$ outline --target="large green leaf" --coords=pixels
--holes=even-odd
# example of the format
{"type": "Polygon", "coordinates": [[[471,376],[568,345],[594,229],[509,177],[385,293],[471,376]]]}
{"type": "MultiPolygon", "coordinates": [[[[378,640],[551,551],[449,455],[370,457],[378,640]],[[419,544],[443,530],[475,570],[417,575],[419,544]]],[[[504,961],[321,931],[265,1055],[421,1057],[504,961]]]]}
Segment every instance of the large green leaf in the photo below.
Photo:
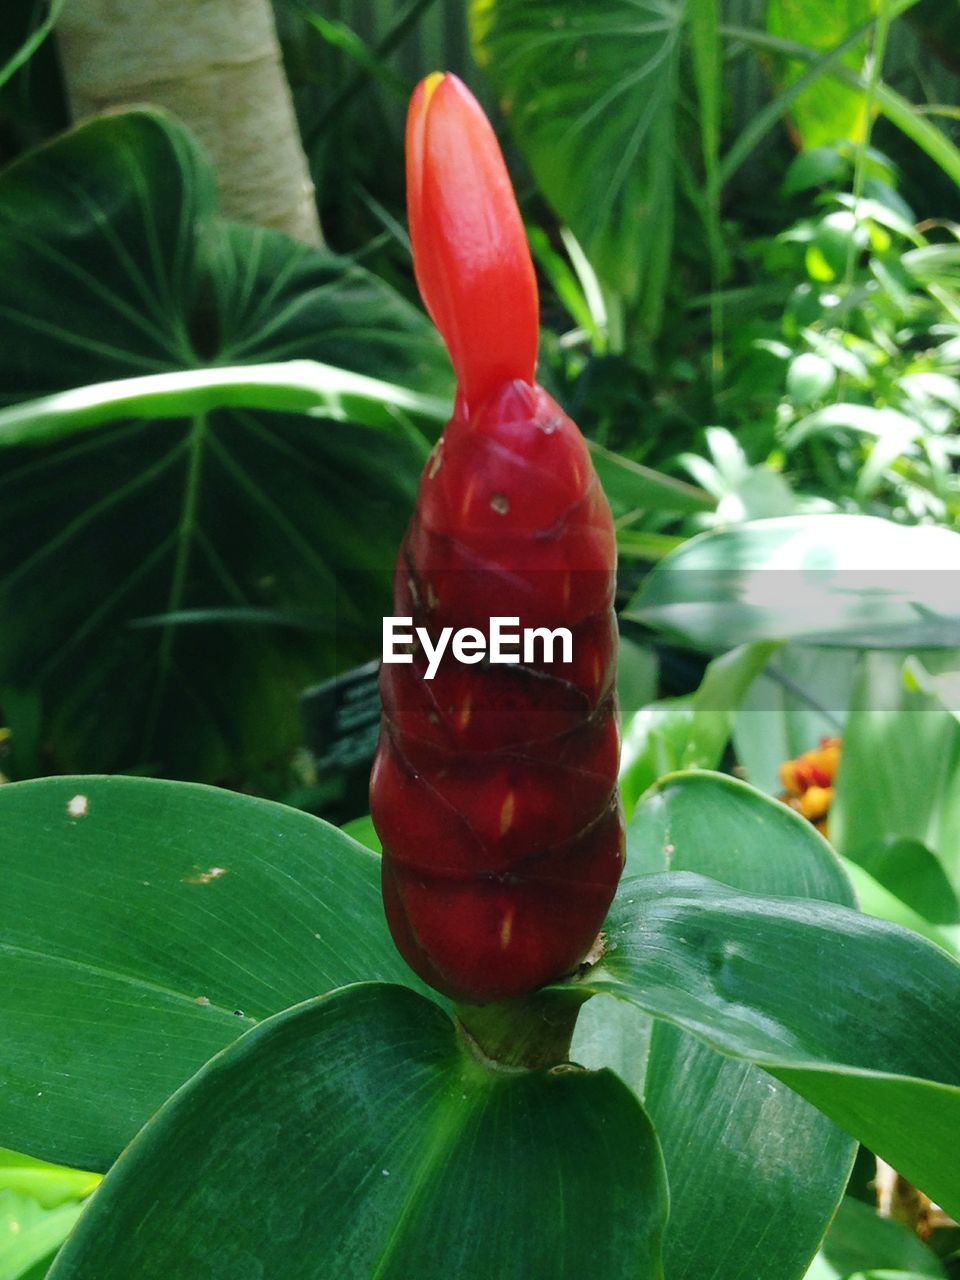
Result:
{"type": "Polygon", "coordinates": [[[322,821],[275,804],[201,786],[130,778],[42,779],[0,787],[4,887],[0,907],[0,1142],[64,1163],[104,1170],[157,1107],[204,1062],[260,1019],[339,985],[367,978],[416,983],[391,943],[379,898],[379,858],[322,821]]]}
{"type": "MultiPolygon", "coordinates": [[[[643,1096],[662,1143],[671,1191],[671,1215],[664,1247],[666,1280],[800,1280],[845,1186],[855,1144],[810,1104],[755,1065],[724,1058],[678,1026],[657,1021],[646,1062],[643,1096]]],[[[800,896],[849,904],[853,895],[835,857],[820,836],[785,807],[771,806],[758,811],[751,790],[721,775],[687,774],[668,779],[644,799],[628,829],[628,872],[697,871],[741,890],[800,896]]]]}
{"type": "MultiPolygon", "coordinates": [[[[960,965],[939,948],[905,930],[832,903],[744,894],[699,875],[682,872],[631,878],[623,882],[608,924],[606,956],[587,981],[590,989],[618,995],[696,1035],[720,1052],[764,1067],[885,1158],[950,1212],[960,1209],[960,1172],[956,1163],[955,1136],[960,1126],[960,965]]],[[[757,814],[776,803],[757,794],[754,801],[757,814]]]]}
{"type": "Polygon", "coordinates": [[[374,427],[394,427],[406,412],[442,424],[449,415],[450,404],[445,399],[419,394],[383,381],[307,359],[273,364],[197,369],[105,382],[53,394],[0,410],[0,449],[22,444],[43,444],[125,418],[151,420],[207,414],[223,408],[300,412],[337,421],[351,421],[374,427]]]}
{"type": "Polygon", "coordinates": [[[901,526],[877,517],[850,515],[823,515],[761,520],[698,535],[656,565],[627,609],[625,614],[701,648],[722,649],[758,640],[796,640],[850,647],[957,647],[960,628],[960,534],[934,526],[901,526]]]}
{"type": "Polygon", "coordinates": [[[673,239],[675,130],[678,105],[678,65],[685,11],[683,0],[592,0],[559,7],[550,0],[473,0],[471,11],[474,50],[505,107],[514,134],[543,192],[576,236],[607,289],[640,304],[639,321],[653,331],[658,328],[673,239]]]}
{"type": "Polygon", "coordinates": [[[532,1073],[492,1071],[467,1053],[444,1013],[410,991],[370,984],[354,987],[285,1012],[248,1034],[194,1077],[141,1133],[105,1181],[55,1265],[50,1280],[189,1280],[204,1275],[281,1277],[285,1280],[403,1280],[439,1277],[579,1280],[592,1274],[618,1280],[660,1280],[660,1239],[666,1214],[666,1192],[655,1134],[635,1097],[613,1074],[564,1069],[532,1073]]]}
{"type": "Polygon", "coordinates": [[[426,317],[357,266],[268,231],[231,225],[218,218],[212,170],[181,127],[159,113],[137,111],[100,118],[22,159],[0,176],[0,397],[16,403],[95,383],[190,371],[177,419],[168,380],[161,416],[126,420],[122,395],[115,406],[119,420],[95,429],[48,401],[15,414],[19,446],[5,451],[0,490],[0,697],[13,737],[18,772],[141,768],[202,779],[244,779],[284,757],[300,740],[296,695],[307,684],[377,650],[381,612],[388,607],[390,568],[422,463],[423,439],[404,416],[416,403],[388,405],[379,430],[265,409],[261,389],[245,402],[223,376],[197,380],[196,370],[308,358],[417,391],[446,395],[451,387],[446,359],[426,317]],[[46,438],[53,414],[59,438],[46,438]]]}

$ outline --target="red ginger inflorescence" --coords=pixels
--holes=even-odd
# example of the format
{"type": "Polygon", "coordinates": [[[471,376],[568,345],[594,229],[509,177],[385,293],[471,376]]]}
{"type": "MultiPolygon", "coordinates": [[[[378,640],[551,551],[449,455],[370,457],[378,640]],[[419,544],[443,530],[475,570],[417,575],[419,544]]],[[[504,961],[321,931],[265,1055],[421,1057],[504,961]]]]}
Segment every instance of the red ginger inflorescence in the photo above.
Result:
{"type": "Polygon", "coordinates": [[[623,868],[623,823],[616,787],[619,741],[615,688],[617,628],[613,607],[616,549],[612,518],[579,430],[534,379],[538,325],[536,282],[523,227],[498,144],[483,111],[456,76],[435,74],[418,86],[411,103],[407,134],[408,209],[417,278],[422,296],[449,349],[459,383],[455,413],[424,469],[415,510],[396,563],[394,610],[436,638],[441,629],[474,627],[487,634],[492,616],[519,619],[518,628],[570,629],[570,661],[549,661],[541,644],[535,660],[514,665],[461,663],[448,651],[431,681],[419,647],[412,663],[382,665],[383,728],[371,780],[371,811],[384,848],[382,876],[386,915],[396,944],[412,968],[433,987],[462,1002],[483,1003],[523,995],[576,969],[596,939],[623,868]]]}

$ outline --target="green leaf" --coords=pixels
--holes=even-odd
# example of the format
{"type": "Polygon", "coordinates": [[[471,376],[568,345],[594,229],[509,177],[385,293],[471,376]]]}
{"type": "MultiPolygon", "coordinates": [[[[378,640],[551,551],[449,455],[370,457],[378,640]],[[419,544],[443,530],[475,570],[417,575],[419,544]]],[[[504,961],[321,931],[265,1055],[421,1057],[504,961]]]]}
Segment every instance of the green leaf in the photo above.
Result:
{"type": "Polygon", "coordinates": [[[816,747],[823,737],[833,737],[842,733],[859,659],[856,650],[808,648],[798,645],[786,645],[774,656],[746,693],[734,729],[733,739],[738,760],[751,784],[773,795],[778,795],[784,790],[779,776],[780,764],[816,747]]]}
{"type": "Polygon", "coordinates": [[[200,415],[226,408],[303,413],[336,421],[351,421],[369,427],[396,429],[404,413],[441,424],[449,417],[450,405],[445,399],[423,395],[373,378],[307,360],[294,360],[283,363],[183,371],[108,382],[61,392],[0,411],[0,447],[42,444],[123,419],[152,420],[200,415]]]}
{"type": "Polygon", "coordinates": [[[473,50],[506,108],[511,128],[544,194],[578,239],[605,286],[634,305],[641,323],[653,334],[658,331],[673,238],[675,128],[679,101],[678,71],[685,5],[671,0],[592,0],[559,8],[549,0],[471,0],[473,50]]]}
{"type": "Polygon", "coordinates": [[[771,802],[748,785],[726,775],[704,772],[685,772],[665,778],[644,797],[629,825],[627,875],[693,872],[745,891],[817,899],[853,907],[855,902],[849,881],[835,853],[813,826],[783,804],[771,802]]]}
{"type": "Polygon", "coordinates": [[[309,815],[271,803],[201,786],[121,777],[42,780],[0,787],[0,828],[4,833],[4,890],[0,898],[0,1079],[0,1133],[17,1148],[76,1166],[104,1170],[162,1102],[208,1059],[260,1019],[338,985],[370,978],[418,984],[398,955],[386,928],[380,899],[378,858],[334,828],[309,815]]]}
{"type": "Polygon", "coordinates": [[[61,1244],[73,1227],[83,1207],[78,1203],[67,1203],[53,1209],[45,1209],[29,1196],[6,1190],[0,1190],[0,1280],[19,1280],[26,1275],[34,1265],[49,1257],[61,1244]]]}
{"type": "MultiPolygon", "coordinates": [[[[718,1051],[765,1068],[884,1158],[950,1212],[960,1209],[960,1183],[953,1140],[960,1124],[960,965],[942,950],[903,929],[832,903],[740,893],[699,875],[684,872],[630,878],[622,884],[607,926],[607,951],[601,964],[587,979],[588,988],[632,1000],[648,1012],[697,1035],[718,1051]]],[[[754,802],[758,816],[777,803],[756,794],[754,802]]]]}
{"type": "Polygon", "coordinates": [[[0,68],[0,87],[7,83],[30,59],[51,32],[65,4],[65,0],[49,0],[46,13],[21,46],[0,68]]]}
{"type": "Polygon", "coordinates": [[[51,1209],[71,1200],[83,1199],[93,1191],[101,1180],[98,1174],[51,1164],[17,1152],[0,1148],[0,1191],[12,1191],[29,1196],[44,1208],[51,1209]]]}
{"type": "Polygon", "coordinates": [[[168,1280],[175,1275],[281,1276],[286,1280],[434,1277],[579,1280],[593,1274],[617,1280],[657,1280],[667,1194],[655,1135],[634,1095],[611,1073],[592,1074],[571,1068],[532,1073],[491,1071],[467,1054],[444,1013],[409,991],[369,984],[345,990],[280,1014],[244,1037],[195,1076],[140,1134],[105,1182],[53,1268],[50,1280],[168,1280]]]}
{"type": "Polygon", "coordinates": [[[702,649],[722,649],[759,640],[792,640],[857,648],[956,647],[960,628],[956,565],[960,562],[960,534],[934,526],[902,526],[876,517],[853,515],[815,515],[761,520],[696,536],[655,566],[624,614],[702,649]]]}
{"type": "Polygon", "coordinates": [[[812,352],[802,352],[793,359],[788,367],[786,383],[787,392],[796,406],[804,406],[822,399],[831,391],[836,380],[836,372],[833,366],[824,358],[812,352]]]}
{"type": "Polygon", "coordinates": [[[143,770],[204,779],[249,781],[256,771],[285,762],[302,737],[296,696],[303,687],[378,652],[380,619],[390,600],[390,566],[411,505],[426,445],[413,419],[435,419],[451,387],[447,361],[427,319],[360,267],[265,230],[230,225],[218,217],[213,172],[180,125],[157,112],[135,111],[97,119],[20,160],[0,175],[0,385],[11,403],[0,432],[6,439],[0,499],[0,699],[8,713],[18,773],[143,770]],[[183,614],[230,609],[312,615],[313,626],[244,626],[226,618],[186,628],[176,622],[183,614]],[[373,426],[306,416],[317,407],[335,420],[350,414],[373,426]],[[162,626],[140,629],[137,620],[164,615],[162,626]]]}
{"type": "MultiPolygon", "coordinates": [[[[875,105],[890,122],[919,147],[954,181],[960,183],[960,150],[943,131],[931,122],[922,107],[917,107],[881,80],[873,86],[875,105]]],[[[794,39],[788,39],[752,28],[728,25],[721,27],[722,33],[769,52],[808,63],[818,63],[834,79],[863,93],[868,87],[868,77],[834,59],[829,53],[825,55],[794,39]]],[[[910,7],[915,0],[900,0],[892,6],[894,14],[910,7]]]]}
{"type": "Polygon", "coordinates": [[[342,825],[343,833],[378,855],[382,852],[382,847],[370,816],[365,814],[342,825]]]}
{"type": "MultiPolygon", "coordinates": [[[[960,959],[960,927],[952,925],[946,927],[933,924],[921,914],[857,863],[845,858],[840,858],[854,888],[861,910],[869,915],[901,925],[920,934],[944,949],[955,958],[960,959]]],[[[953,891],[948,885],[947,904],[955,903],[953,891]]],[[[924,849],[926,857],[933,860],[933,855],[924,849]]],[[[914,877],[910,876],[910,885],[912,889],[914,877]]],[[[903,893],[903,888],[898,885],[898,889],[903,893]]],[[[914,865],[911,858],[910,868],[914,865]]]]}
{"type": "Polygon", "coordinates": [[[825,1241],[816,1266],[808,1275],[808,1280],[842,1280],[855,1271],[880,1268],[909,1272],[915,1276],[944,1277],[946,1273],[935,1254],[905,1226],[893,1220],[881,1218],[871,1206],[848,1196],[843,1200],[825,1241]]]}
{"type": "MultiPolygon", "coordinates": [[[[857,142],[864,136],[867,126],[867,108],[865,92],[856,87],[823,76],[796,98],[790,108],[791,119],[804,148],[814,148],[844,140],[857,142]]],[[[847,0],[827,6],[811,3],[807,0],[769,0],[766,9],[767,29],[774,35],[787,35],[817,53],[834,47],[869,20],[876,12],[878,0],[847,0]]],[[[860,39],[847,50],[840,61],[854,71],[860,71],[868,52],[868,35],[864,32],[860,39]]],[[[778,86],[791,84],[802,75],[803,63],[781,62],[775,68],[774,79],[778,86]]]]}
{"type": "MultiPolygon", "coordinates": [[[[862,660],[844,734],[843,753],[830,820],[831,837],[840,852],[863,865],[868,872],[934,924],[956,924],[960,915],[960,724],[935,697],[903,681],[903,654],[866,654],[862,660]]],[[[926,655],[930,669],[956,666],[957,654],[926,655]]]]}
{"type": "Polygon", "coordinates": [[[621,716],[627,719],[637,710],[655,698],[659,683],[659,660],[656,651],[651,647],[639,643],[627,636],[620,635],[616,679],[618,703],[621,716]]]}
{"type": "MultiPolygon", "coordinates": [[[[661,1140],[672,1194],[671,1214],[664,1249],[667,1280],[786,1280],[801,1277],[843,1192],[855,1144],[812,1106],[758,1067],[722,1058],[689,1033],[660,1021],[654,1024],[642,1093],[661,1140]]],[[[669,868],[704,872],[738,889],[810,897],[850,904],[852,892],[833,854],[814,830],[784,807],[772,806],[758,814],[753,791],[721,775],[688,774],[669,779],[643,801],[628,829],[628,870],[655,874],[669,868]]]]}
{"type": "Polygon", "coordinates": [[[701,489],[647,467],[590,441],[589,446],[594,467],[615,513],[621,515],[646,510],[660,510],[683,514],[715,509],[715,500],[701,489]]]}
{"type": "Polygon", "coordinates": [[[754,679],[761,673],[777,645],[760,644],[731,651],[714,660],[708,667],[695,693],[651,703],[639,709],[624,724],[620,771],[620,791],[628,817],[644,791],[666,773],[687,768],[714,768],[720,763],[734,723],[735,712],[754,679]]]}
{"type": "Polygon", "coordinates": [[[904,668],[904,681],[907,688],[915,688],[935,697],[950,714],[960,721],[960,667],[953,663],[948,670],[932,672],[918,657],[913,656],[907,659],[904,668]]]}

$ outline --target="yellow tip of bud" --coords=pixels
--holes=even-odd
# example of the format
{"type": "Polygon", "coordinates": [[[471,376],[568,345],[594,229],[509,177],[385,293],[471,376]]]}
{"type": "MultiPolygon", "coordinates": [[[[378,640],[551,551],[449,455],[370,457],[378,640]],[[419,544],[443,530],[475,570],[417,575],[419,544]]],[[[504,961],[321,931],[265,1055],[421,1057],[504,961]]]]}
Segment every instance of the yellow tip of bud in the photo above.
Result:
{"type": "Polygon", "coordinates": [[[441,71],[436,71],[427,75],[422,81],[423,89],[423,96],[422,107],[425,111],[434,93],[445,77],[446,73],[441,71]]]}

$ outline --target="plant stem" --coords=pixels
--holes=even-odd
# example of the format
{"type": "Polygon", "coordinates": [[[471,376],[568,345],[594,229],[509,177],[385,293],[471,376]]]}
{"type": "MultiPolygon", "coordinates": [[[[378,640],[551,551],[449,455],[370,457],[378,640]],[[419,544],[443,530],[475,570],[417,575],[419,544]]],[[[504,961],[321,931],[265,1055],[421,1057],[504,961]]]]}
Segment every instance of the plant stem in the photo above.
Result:
{"type": "MultiPolygon", "coordinates": [[[[853,178],[854,218],[854,232],[859,224],[860,208],[865,182],[866,166],[872,131],[874,109],[891,18],[889,0],[879,0],[879,5],[873,42],[871,62],[865,90],[864,111],[865,122],[863,132],[857,146],[853,178]]],[[[849,293],[852,284],[857,252],[857,238],[855,233],[849,241],[844,280],[844,294],[849,293]]]]}
{"type": "Polygon", "coordinates": [[[510,1070],[535,1070],[553,1067],[568,1062],[571,1041],[580,1009],[591,993],[582,990],[549,988],[518,999],[481,1006],[462,1004],[457,1006],[456,1017],[459,1032],[469,1051],[486,1064],[510,1070]]]}

